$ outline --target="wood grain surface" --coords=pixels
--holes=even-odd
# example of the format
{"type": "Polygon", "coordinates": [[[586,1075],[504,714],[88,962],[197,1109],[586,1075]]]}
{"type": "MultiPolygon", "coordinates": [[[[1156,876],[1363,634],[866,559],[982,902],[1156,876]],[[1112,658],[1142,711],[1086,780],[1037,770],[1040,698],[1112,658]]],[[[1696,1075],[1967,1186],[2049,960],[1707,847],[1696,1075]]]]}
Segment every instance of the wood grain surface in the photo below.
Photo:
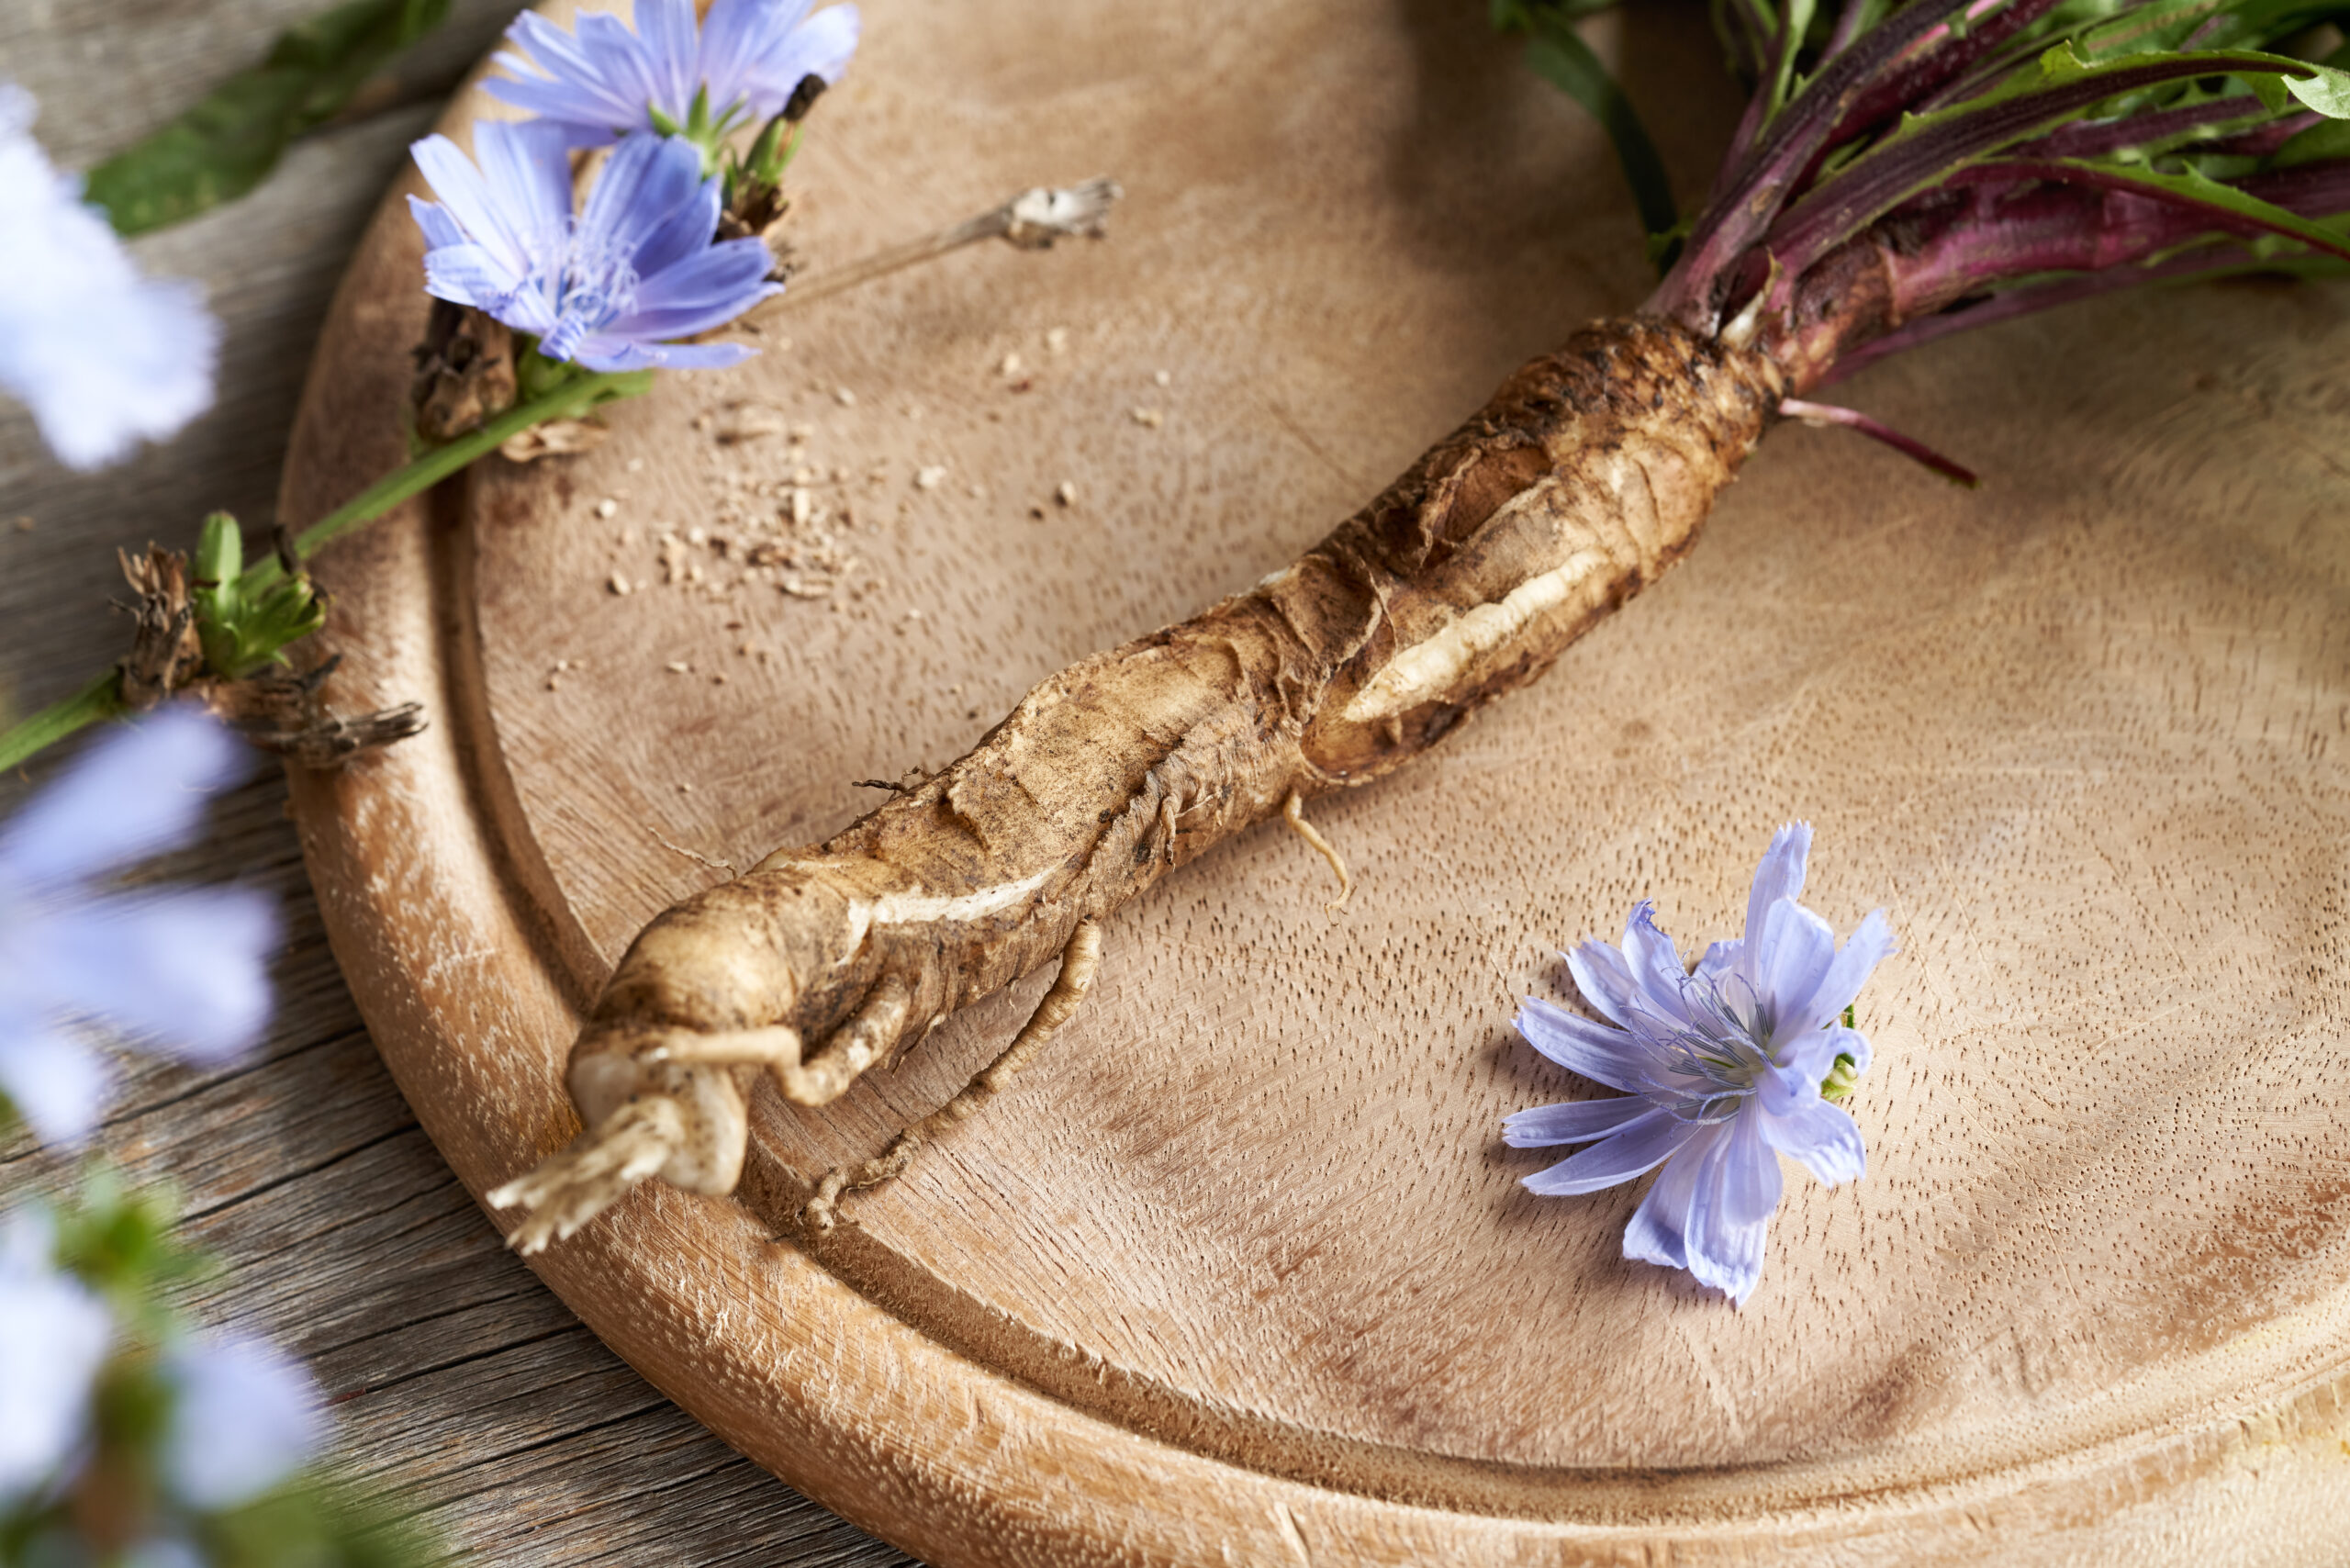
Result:
{"type": "MultiPolygon", "coordinates": [[[[328,947],[274,771],[224,800],[201,843],[162,868],[173,876],[252,881],[283,900],[290,935],[274,971],[278,1015],[262,1054],[239,1070],[205,1073],[127,1057],[119,1095],[94,1145],[139,1182],[172,1182],[184,1194],[186,1235],[225,1265],[185,1303],[199,1321],[263,1331],[300,1354],[334,1402],[337,1452],[476,1563],[879,1567],[909,1561],[777,1483],[644,1383],[509,1256],[426,1137],[376,1056],[328,947]]],[[[491,44],[516,7],[495,0],[457,0],[444,30],[366,94],[352,117],[299,143],[279,173],[247,200],[134,245],[147,271],[200,279],[227,334],[218,407],[176,440],[102,475],[73,475],[48,459],[23,412],[0,401],[0,706],[39,704],[71,689],[123,648],[116,544],[192,546],[202,512],[219,506],[265,528],[303,376],[330,295],[383,189],[464,71],[491,44]]],[[[224,75],[257,59],[278,29],[316,11],[314,0],[117,0],[101,6],[0,0],[0,71],[40,101],[37,134],[62,167],[91,163],[182,109],[224,75]]],[[[78,1162],[17,1140],[0,1145],[0,1204],[72,1183],[78,1162]]],[[[24,795],[26,776],[0,778],[0,812],[24,795]]]]}
{"type": "MultiPolygon", "coordinates": [[[[2350,1169],[2342,1155],[2350,660],[2339,292],[2257,285],[2134,297],[1936,348],[1856,382],[1852,398],[1993,476],[1968,494],[1829,433],[1775,434],[1688,565],[1422,767],[1317,812],[1360,884],[1334,919],[1320,860],[1273,827],[1214,852],[1112,921],[1094,996],[1027,1076],[810,1251],[789,1223],[811,1178],[943,1100],[1015,1025],[1043,977],[977,1006],[823,1113],[763,1101],[740,1203],[649,1190],[537,1266],[605,1339],[733,1442],[849,1517],[940,1563],[1701,1561],[2311,1562],[2350,1556],[2338,1495],[2350,1470],[2350,1169]],[[1562,990],[1553,952],[1651,896],[1686,944],[1730,934],[1755,855],[1788,817],[1818,825],[1810,902],[1842,929],[1882,903],[1904,944],[1861,1001],[1879,1058],[1854,1105],[1874,1157],[1857,1189],[1793,1184],[1747,1309],[1617,1255],[1634,1192],[1538,1202],[1516,1186],[1544,1157],[1500,1147],[1502,1114],[1580,1092],[1507,1029],[1516,997],[1562,990]]],[[[1131,193],[1113,241],[1041,258],[975,253],[771,320],[756,361],[614,409],[607,445],[554,466],[492,468],[333,557],[352,702],[426,697],[445,720],[416,744],[294,793],[328,928],[395,1075],[471,1190],[511,1178],[575,1129],[558,1074],[582,1002],[645,917],[774,847],[829,834],[871,803],[859,781],[950,758],[1043,674],[1276,568],[1440,433],[1521,359],[1644,286],[1605,147],[1454,7],[882,4],[800,162],[797,237],[812,268],[841,263],[1028,183],[1114,172],[1131,193]]],[[[296,521],[326,510],[394,454],[420,244],[395,201],[361,248],[317,358],[284,498],[296,521]]],[[[1601,39],[1636,80],[1682,84],[1672,156],[1699,169],[1723,106],[1690,90],[1712,48],[1695,9],[1660,7],[1601,39]]]]}

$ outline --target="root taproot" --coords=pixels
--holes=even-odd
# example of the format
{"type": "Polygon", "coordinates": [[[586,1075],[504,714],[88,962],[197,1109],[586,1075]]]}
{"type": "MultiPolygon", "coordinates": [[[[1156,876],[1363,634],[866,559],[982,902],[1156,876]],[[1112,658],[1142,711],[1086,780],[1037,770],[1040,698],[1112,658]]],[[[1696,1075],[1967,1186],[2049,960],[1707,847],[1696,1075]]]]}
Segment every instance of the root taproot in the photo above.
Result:
{"type": "MultiPolygon", "coordinates": [[[[747,1140],[746,1096],[763,1075],[790,1102],[821,1105],[958,1008],[1068,953],[1054,995],[1091,977],[1076,938],[1167,872],[1251,824],[1284,813],[1303,834],[1305,800],[1376,779],[1434,745],[1482,705],[1540,675],[1575,637],[1673,564],[1774,415],[1786,381],[1772,359],[1651,317],[1599,321],[1511,377],[1479,413],[1298,561],[1193,618],[1073,666],[1041,683],[968,755],[819,846],[786,850],[657,916],[622,958],[574,1047],[567,1081],[587,1129],[571,1148],[491,1197],[535,1210],[513,1241],[527,1249],[570,1232],[648,1175],[701,1193],[732,1191],[747,1140]]],[[[828,1216],[846,1177],[811,1213],[828,1216]]]]}

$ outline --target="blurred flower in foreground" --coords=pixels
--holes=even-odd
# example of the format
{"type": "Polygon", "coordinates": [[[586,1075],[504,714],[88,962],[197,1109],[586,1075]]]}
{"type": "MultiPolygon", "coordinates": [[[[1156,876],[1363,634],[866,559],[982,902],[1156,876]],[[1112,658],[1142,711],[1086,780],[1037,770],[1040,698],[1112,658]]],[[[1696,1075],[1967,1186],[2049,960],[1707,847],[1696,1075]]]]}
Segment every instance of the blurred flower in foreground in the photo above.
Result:
{"type": "Polygon", "coordinates": [[[123,727],[90,749],[0,827],[0,1091],[44,1141],[78,1140],[95,1123],[109,1076],[104,1061],[71,1032],[73,1020],[92,1020],[175,1059],[209,1067],[233,1060],[257,1043],[272,1009],[265,963],[279,941],[276,906],[263,892],[244,888],[174,887],[104,890],[103,884],[139,859],[182,846],[195,834],[207,796],[243,777],[251,756],[227,730],[193,708],[173,705],[123,727]]]}
{"type": "Polygon", "coordinates": [[[537,340],[539,355],[605,373],[655,367],[715,368],[736,364],[754,351],[740,344],[680,344],[670,341],[718,328],[781,288],[767,281],[773,257],[756,238],[713,243],[720,208],[719,181],[702,178],[699,156],[685,143],[643,133],[624,139],[599,173],[576,221],[572,217],[572,178],[561,127],[543,122],[476,122],[479,168],[445,137],[431,135],[411,149],[440,202],[409,199],[427,241],[427,292],[477,309],[537,340]]]}
{"type": "Polygon", "coordinates": [[[108,1168],[90,1166],[77,1193],[52,1209],[30,1205],[0,1220],[0,1563],[79,1568],[397,1568],[445,1560],[427,1540],[316,1465],[327,1431],[319,1393],[308,1373],[280,1351],[249,1336],[193,1332],[169,1305],[175,1283],[210,1272],[211,1261],[177,1242],[168,1197],[129,1191],[108,1168]]]}
{"type": "Polygon", "coordinates": [[[240,1506],[274,1486],[301,1464],[319,1445],[322,1422],[317,1392],[307,1372],[266,1342],[245,1337],[218,1337],[174,1346],[163,1358],[162,1373],[174,1394],[170,1422],[163,1436],[161,1468],[171,1491],[185,1504],[198,1510],[218,1510],[240,1506]]]}
{"type": "Polygon", "coordinates": [[[639,129],[674,134],[690,125],[711,141],[741,125],[766,121],[783,110],[806,76],[835,84],[857,45],[860,23],[856,6],[837,6],[808,17],[808,0],[717,0],[698,30],[691,0],[636,0],[634,28],[608,14],[584,13],[571,34],[533,12],[520,16],[508,36],[529,54],[499,54],[496,62],[514,73],[514,79],[491,78],[485,85],[491,95],[560,127],[569,146],[599,146],[639,129]]]}
{"type": "Polygon", "coordinates": [[[1624,1097],[1540,1106],[1505,1118],[1505,1139],[1514,1147],[1593,1144],[1523,1183],[1546,1196],[1592,1193],[1664,1168],[1626,1229],[1626,1257],[1684,1270],[1742,1305],[1758,1282],[1768,1221],[1783,1193],[1777,1155],[1793,1156],[1830,1186],[1863,1175],[1866,1158],[1858,1126],[1839,1104],[1870,1060],[1868,1041],[1841,1020],[1876,965],[1896,949],[1882,911],[1870,913],[1840,951],[1828,924],[1798,902],[1812,832],[1797,823],[1779,831],[1754,875],[1743,939],[1716,943],[1688,973],[1644,901],[1631,911],[1621,948],[1593,939],[1564,957],[1582,994],[1617,1027],[1591,1022],[1539,999],[1528,998],[1516,1024],[1530,1044],[1558,1064],[1625,1093],[1624,1097]]]}
{"type": "Polygon", "coordinates": [[[91,469],[124,457],[138,440],[168,437],[211,404],[219,331],[192,282],[142,279],[101,211],[83,203],[78,178],[58,173],[30,134],[35,103],[22,89],[0,80],[0,235],[6,235],[6,286],[0,289],[0,388],[28,405],[43,438],[60,459],[74,468],[91,469]]]}
{"type": "Polygon", "coordinates": [[[53,1265],[54,1231],[44,1214],[20,1211],[0,1222],[0,1514],[56,1475],[84,1437],[88,1418],[92,1384],[113,1334],[113,1316],[96,1292],[53,1265]]]}

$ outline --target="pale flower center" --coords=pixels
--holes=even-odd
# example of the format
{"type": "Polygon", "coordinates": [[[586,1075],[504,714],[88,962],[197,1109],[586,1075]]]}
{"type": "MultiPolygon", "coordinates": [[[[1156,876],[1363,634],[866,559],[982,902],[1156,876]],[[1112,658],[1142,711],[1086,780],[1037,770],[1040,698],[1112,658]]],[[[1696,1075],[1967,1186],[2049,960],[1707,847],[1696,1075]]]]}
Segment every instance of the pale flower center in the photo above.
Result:
{"type": "Polygon", "coordinates": [[[542,342],[542,353],[553,360],[569,360],[586,337],[631,308],[642,282],[632,265],[633,252],[607,241],[588,242],[576,232],[565,249],[555,326],[542,342]]]}

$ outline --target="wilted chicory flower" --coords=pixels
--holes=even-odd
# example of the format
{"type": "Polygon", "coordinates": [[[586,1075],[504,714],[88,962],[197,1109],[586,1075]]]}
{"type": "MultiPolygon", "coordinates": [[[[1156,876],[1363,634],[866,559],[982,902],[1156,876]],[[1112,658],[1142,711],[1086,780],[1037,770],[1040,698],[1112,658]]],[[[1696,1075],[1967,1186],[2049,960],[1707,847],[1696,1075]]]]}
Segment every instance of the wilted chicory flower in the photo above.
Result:
{"type": "Polygon", "coordinates": [[[241,888],[175,887],[106,890],[103,885],[126,866],[188,841],[208,795],[243,777],[251,753],[220,725],[191,707],[172,706],[126,724],[100,741],[0,827],[0,1090],[40,1137],[53,1142],[78,1139],[94,1125],[107,1089],[106,1066],[68,1029],[71,1019],[93,1020],[177,1059],[208,1067],[234,1059],[257,1043],[272,1008],[265,965],[279,938],[275,902],[258,890],[241,888]]]}
{"type": "Polygon", "coordinates": [[[668,341],[714,329],[781,289],[767,281],[773,257],[756,238],[713,243],[720,207],[719,181],[702,178],[699,153],[685,143],[643,132],[625,137],[602,168],[576,221],[564,129],[551,122],[477,122],[473,129],[479,168],[443,136],[431,136],[411,149],[440,203],[410,197],[411,208],[427,239],[427,290],[436,297],[477,308],[517,330],[535,336],[542,356],[606,373],[655,367],[716,368],[737,363],[754,351],[740,344],[682,344],[668,341]]]}
{"type": "Polygon", "coordinates": [[[168,437],[211,404],[219,331],[192,282],[142,279],[104,216],[82,200],[79,178],[57,172],[29,133],[36,109],[29,94],[0,81],[0,232],[6,275],[0,282],[0,387],[28,406],[46,443],[69,466],[90,470],[122,458],[139,440],[168,437]]]}
{"type": "Polygon", "coordinates": [[[597,147],[637,129],[672,133],[698,120],[712,139],[741,124],[767,120],[784,107],[805,77],[814,75],[829,85],[837,81],[857,44],[860,22],[856,6],[836,6],[809,17],[809,0],[717,0],[698,29],[691,0],[636,0],[634,28],[608,14],[584,13],[574,34],[527,10],[508,35],[530,54],[496,57],[515,77],[487,81],[489,94],[561,128],[568,145],[597,147]]]}
{"type": "Polygon", "coordinates": [[[1528,1042],[1555,1062],[1626,1095],[1532,1108],[1505,1119],[1505,1140],[1516,1147],[1593,1144],[1523,1183],[1538,1194],[1562,1195],[1596,1192],[1664,1167],[1625,1232],[1626,1257],[1684,1270],[1742,1305],[1759,1281],[1767,1225],[1783,1192],[1777,1155],[1789,1154],[1830,1186],[1863,1175],[1866,1158],[1858,1126],[1837,1103],[1871,1059],[1867,1040],[1840,1021],[1877,963],[1896,950],[1882,911],[1870,913],[1840,951],[1828,924],[1798,903],[1812,833],[1807,824],[1793,823],[1776,834],[1753,879],[1743,939],[1716,943],[1688,973],[1644,901],[1631,911],[1621,948],[1593,939],[1564,957],[1582,994],[1615,1028],[1529,997],[1516,1022],[1528,1042]]]}

